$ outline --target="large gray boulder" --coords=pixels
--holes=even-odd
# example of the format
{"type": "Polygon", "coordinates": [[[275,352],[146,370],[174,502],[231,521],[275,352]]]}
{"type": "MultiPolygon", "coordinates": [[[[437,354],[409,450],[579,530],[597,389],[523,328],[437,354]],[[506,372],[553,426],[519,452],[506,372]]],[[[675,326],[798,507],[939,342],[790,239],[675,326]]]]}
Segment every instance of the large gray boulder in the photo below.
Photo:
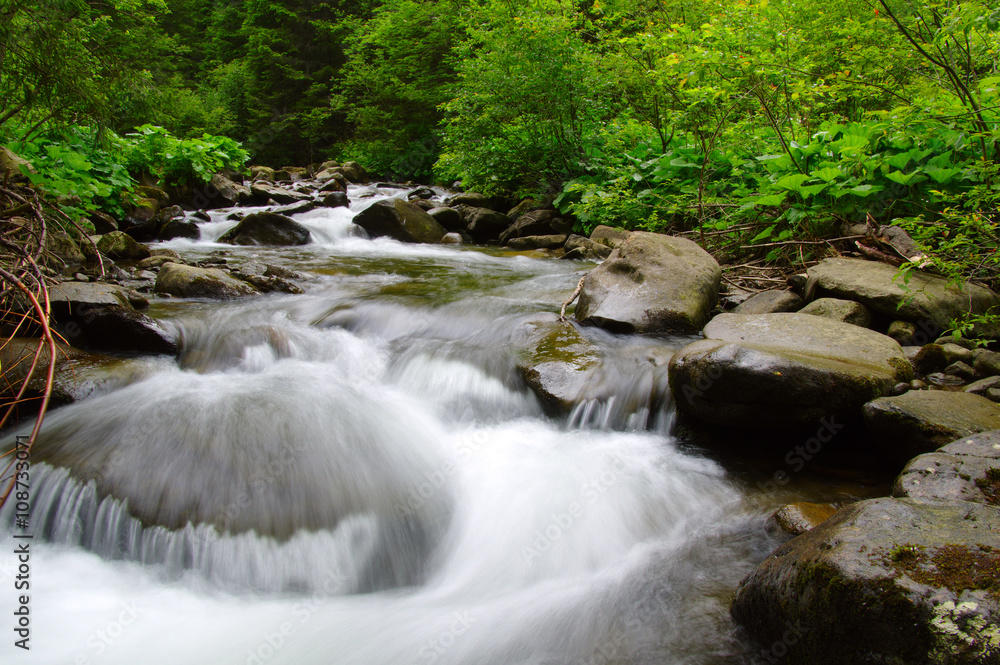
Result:
{"type": "Polygon", "coordinates": [[[1000,663],[1000,598],[996,592],[1000,570],[1000,508],[967,502],[931,502],[886,498],[860,502],[847,507],[812,530],[780,546],[738,586],[731,613],[761,645],[780,645],[788,662],[839,665],[846,663],[874,663],[954,665],[1000,663]]]}
{"type": "Polygon", "coordinates": [[[1000,429],[1000,406],[986,398],[972,393],[932,390],[915,390],[896,396],[884,397],[872,401],[864,406],[863,413],[866,426],[879,435],[879,443],[898,458],[907,459],[933,450],[956,439],[989,430],[1000,429]]]}
{"type": "Polygon", "coordinates": [[[135,310],[132,302],[144,302],[118,286],[96,283],[64,282],[49,289],[49,297],[56,329],[70,345],[80,348],[131,354],[173,354],[177,350],[174,333],[154,319],[135,310]]]}
{"type": "Polygon", "coordinates": [[[670,364],[670,384],[679,408],[711,423],[750,428],[763,428],[815,424],[825,417],[856,418],[865,402],[891,393],[896,383],[912,379],[912,369],[897,342],[881,334],[856,326],[800,313],[774,313],[757,315],[723,314],[716,317],[704,328],[705,339],[690,344],[675,354],[670,364]]]}
{"type": "Polygon", "coordinates": [[[708,319],[718,299],[721,271],[716,261],[695,243],[686,239],[645,232],[634,232],[599,266],[586,275],[576,310],[576,318],[582,322],[599,326],[618,332],[641,333],[691,333],[699,331],[708,319]]]}
{"type": "Polygon", "coordinates": [[[362,228],[373,238],[386,236],[403,242],[418,243],[436,243],[441,241],[446,231],[432,216],[412,203],[398,198],[379,200],[359,213],[352,221],[362,228]]]}
{"type": "Polygon", "coordinates": [[[970,283],[952,285],[946,278],[918,271],[912,271],[906,284],[902,278],[896,279],[897,268],[885,263],[846,258],[833,258],[822,261],[808,270],[810,287],[814,286],[818,294],[860,302],[872,310],[893,318],[934,325],[940,332],[950,326],[951,321],[967,313],[980,314],[1000,305],[1000,298],[988,288],[970,283]]]}
{"type": "Polygon", "coordinates": [[[155,292],[186,298],[203,298],[224,300],[259,294],[258,290],[249,284],[233,277],[219,269],[208,269],[174,263],[166,263],[161,266],[154,287],[155,292]]]}
{"type": "Polygon", "coordinates": [[[1000,507],[1000,431],[994,430],[953,441],[934,452],[917,456],[908,463],[895,482],[892,496],[931,500],[966,501],[1000,507]]]}
{"type": "Polygon", "coordinates": [[[294,246],[308,244],[312,238],[308,229],[290,218],[280,214],[267,212],[249,214],[233,228],[220,238],[220,242],[241,245],[261,245],[294,246]]]}

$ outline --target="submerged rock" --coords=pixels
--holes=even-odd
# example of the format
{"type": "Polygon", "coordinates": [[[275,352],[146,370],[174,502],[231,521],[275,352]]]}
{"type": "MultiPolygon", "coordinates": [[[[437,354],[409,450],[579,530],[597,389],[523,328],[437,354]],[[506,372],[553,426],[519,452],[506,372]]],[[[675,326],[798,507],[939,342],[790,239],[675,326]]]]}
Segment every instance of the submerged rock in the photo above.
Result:
{"type": "Polygon", "coordinates": [[[892,394],[896,384],[912,379],[912,369],[897,342],[883,335],[857,326],[800,313],[776,313],[758,315],[722,314],[713,319],[704,330],[706,339],[689,344],[676,354],[670,364],[670,384],[679,408],[710,423],[737,427],[762,428],[815,424],[825,417],[857,418],[864,403],[881,396],[892,394]]]}
{"type": "Polygon", "coordinates": [[[596,396],[590,394],[599,382],[595,380],[602,364],[601,354],[594,345],[584,339],[572,323],[560,321],[555,315],[541,315],[524,323],[522,332],[523,338],[516,362],[517,371],[525,382],[538,397],[548,412],[553,415],[566,415],[580,400],[596,396]]]}
{"type": "Polygon", "coordinates": [[[583,323],[596,325],[618,332],[651,333],[690,333],[699,331],[708,319],[718,299],[721,271],[715,260],[695,243],[686,239],[644,232],[633,232],[609,257],[605,262],[586,275],[576,310],[576,318],[583,323]]]}
{"type": "Polygon", "coordinates": [[[889,498],[864,501],[848,506],[817,527],[779,547],[738,586],[731,613],[763,645],[782,643],[791,662],[839,665],[846,663],[925,663],[957,665],[1000,662],[1000,638],[998,582],[1000,578],[1000,509],[968,502],[928,502],[889,498]],[[787,639],[791,629],[796,639],[787,639]]]}

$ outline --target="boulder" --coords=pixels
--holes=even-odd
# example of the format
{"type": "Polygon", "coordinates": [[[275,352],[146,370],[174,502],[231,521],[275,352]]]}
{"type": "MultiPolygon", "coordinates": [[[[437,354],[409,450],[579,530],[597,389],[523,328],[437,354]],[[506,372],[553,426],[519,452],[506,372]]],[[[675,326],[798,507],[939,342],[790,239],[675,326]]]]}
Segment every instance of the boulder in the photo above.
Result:
{"type": "Polygon", "coordinates": [[[89,220],[97,235],[102,235],[113,232],[118,230],[118,224],[109,214],[98,211],[91,214],[89,220]]]}
{"type": "Polygon", "coordinates": [[[762,315],[720,314],[704,328],[705,339],[690,344],[676,353],[670,363],[670,385],[679,409],[711,423],[742,428],[777,428],[820,424],[824,418],[853,420],[857,418],[863,405],[879,396],[892,394],[897,383],[912,379],[912,369],[897,342],[883,335],[857,326],[799,313],[775,313],[762,315]]]}
{"type": "Polygon", "coordinates": [[[967,501],[1000,507],[1000,431],[994,430],[963,438],[948,444],[933,452],[917,456],[909,462],[896,480],[891,496],[930,500],[967,501]]]}
{"type": "Polygon", "coordinates": [[[443,244],[450,244],[459,245],[464,244],[464,240],[459,232],[450,232],[445,234],[442,238],[440,242],[443,244]]]}
{"type": "Polygon", "coordinates": [[[231,276],[222,270],[215,268],[202,268],[174,263],[166,263],[161,266],[154,288],[157,293],[163,293],[185,298],[202,298],[222,300],[238,298],[259,293],[255,287],[231,276]]]}
{"type": "Polygon", "coordinates": [[[161,228],[158,236],[159,240],[164,241],[170,240],[176,238],[185,238],[195,240],[200,239],[200,231],[196,223],[181,218],[168,221],[161,228]]]}
{"type": "Polygon", "coordinates": [[[579,321],[621,332],[650,333],[695,333],[704,325],[717,301],[722,271],[713,258],[690,240],[644,232],[633,232],[621,246],[614,250],[606,261],[586,274],[575,315],[579,321]]]}
{"type": "Polygon", "coordinates": [[[460,205],[466,205],[471,207],[484,208],[491,208],[490,203],[490,198],[482,194],[474,192],[463,192],[456,195],[447,200],[447,204],[452,207],[460,205]]]}
{"type": "Polygon", "coordinates": [[[1000,429],[1000,406],[986,398],[972,393],[937,390],[918,390],[899,395],[875,399],[864,406],[863,413],[866,426],[879,435],[878,444],[893,452],[898,459],[905,460],[933,450],[956,439],[989,430],[1000,429]]]}
{"type": "Polygon", "coordinates": [[[608,258],[612,252],[611,248],[591,240],[583,236],[575,234],[569,234],[564,245],[567,253],[562,258],[573,260],[596,260],[608,258]]]}
{"type": "Polygon", "coordinates": [[[128,206],[126,217],[118,227],[140,242],[155,240],[159,227],[157,217],[159,213],[159,204],[154,198],[143,198],[139,197],[132,200],[128,206]]]}
{"type": "Polygon", "coordinates": [[[543,235],[539,236],[530,236],[511,238],[507,245],[512,249],[520,251],[540,249],[555,249],[563,247],[568,237],[567,235],[543,235]]]}
{"type": "Polygon", "coordinates": [[[56,330],[72,345],[79,348],[124,353],[175,354],[177,349],[174,334],[157,321],[135,310],[129,292],[117,286],[99,283],[64,282],[51,288],[49,294],[56,330]]]}
{"type": "Polygon", "coordinates": [[[447,232],[433,217],[413,204],[402,199],[395,198],[379,200],[358,214],[353,221],[367,232],[370,237],[375,238],[385,236],[404,242],[419,243],[438,243],[447,232]]]}
{"type": "Polygon", "coordinates": [[[339,167],[340,171],[347,180],[353,183],[363,183],[368,181],[368,176],[366,170],[359,164],[353,161],[349,161],[344,163],[339,167]]]}
{"type": "Polygon", "coordinates": [[[590,239],[595,242],[613,248],[619,247],[627,238],[630,232],[625,230],[604,225],[599,225],[590,233],[590,239]]]}
{"type": "Polygon", "coordinates": [[[787,662],[838,665],[846,663],[922,663],[958,665],[1000,662],[1000,602],[996,588],[1000,567],[1000,509],[968,502],[922,502],[909,499],[882,498],[851,504],[817,527],[779,547],[738,586],[731,608],[733,617],[762,645],[780,645],[787,662]]]}
{"type": "Polygon", "coordinates": [[[738,305],[732,312],[739,314],[763,314],[781,312],[795,312],[802,308],[804,302],[797,294],[789,290],[775,289],[755,294],[738,305]]]}
{"type": "Polygon", "coordinates": [[[435,207],[427,212],[432,217],[445,229],[449,231],[467,230],[465,222],[460,212],[450,207],[435,207]]]}
{"type": "Polygon", "coordinates": [[[873,311],[894,318],[933,325],[939,333],[950,325],[951,321],[968,313],[983,314],[1000,304],[1000,298],[988,288],[970,283],[952,285],[946,278],[918,271],[910,271],[908,282],[896,278],[898,269],[886,263],[846,258],[833,258],[822,261],[808,270],[810,284],[814,285],[819,294],[861,302],[873,311]]]}
{"type": "Polygon", "coordinates": [[[310,233],[308,229],[290,218],[280,214],[265,212],[249,214],[244,218],[232,229],[221,236],[219,242],[241,245],[262,245],[291,246],[304,245],[310,242],[310,233]]]}
{"type": "Polygon", "coordinates": [[[323,206],[330,207],[349,207],[350,202],[346,192],[336,191],[328,194],[323,198],[322,202],[323,206]]]}
{"type": "Polygon", "coordinates": [[[890,323],[886,334],[904,346],[913,345],[914,337],[918,332],[915,324],[909,321],[895,320],[890,323]]]}
{"type": "Polygon", "coordinates": [[[251,202],[256,205],[266,205],[270,199],[279,204],[290,204],[312,199],[310,195],[275,186],[264,182],[256,181],[251,184],[250,190],[251,192],[251,202]]]}
{"type": "Polygon", "coordinates": [[[93,249],[88,241],[76,230],[72,228],[75,238],[55,224],[49,224],[47,228],[45,243],[46,254],[42,256],[43,264],[61,274],[68,275],[72,274],[81,268],[88,260],[88,255],[93,256],[93,249]]]}
{"type": "Polygon", "coordinates": [[[800,313],[823,317],[866,328],[871,325],[871,312],[863,305],[857,302],[832,298],[820,298],[810,303],[801,309],[800,313]]]}
{"type": "Polygon", "coordinates": [[[115,231],[101,237],[97,244],[97,249],[104,255],[115,261],[140,261],[150,256],[150,249],[122,231],[115,231]]]}
{"type": "Polygon", "coordinates": [[[515,338],[517,372],[539,399],[548,413],[554,416],[566,416],[581,399],[595,397],[591,393],[599,382],[595,380],[602,366],[601,354],[594,345],[584,339],[572,323],[560,321],[555,314],[543,314],[526,321],[520,326],[515,338]]]}
{"type": "Polygon", "coordinates": [[[252,166],[250,170],[251,172],[251,180],[255,181],[274,182],[275,178],[275,170],[266,166],[252,166]]]}
{"type": "Polygon", "coordinates": [[[509,226],[509,220],[504,214],[482,207],[471,207],[464,216],[469,234],[478,242],[482,243],[497,240],[500,235],[509,226]]]}
{"type": "Polygon", "coordinates": [[[347,192],[347,181],[342,174],[336,172],[320,186],[319,191],[322,192],[329,192],[338,191],[347,192]]]}
{"type": "Polygon", "coordinates": [[[221,174],[214,174],[208,186],[201,188],[194,192],[191,202],[193,207],[201,209],[213,209],[231,207],[243,203],[249,202],[253,197],[251,189],[241,183],[237,183],[221,174]]]}
{"type": "Polygon", "coordinates": [[[795,536],[800,535],[814,528],[836,513],[838,509],[831,504],[820,504],[805,502],[799,502],[786,505],[777,510],[772,517],[775,525],[786,533],[795,536]]]}
{"type": "Polygon", "coordinates": [[[531,211],[517,218],[515,222],[507,227],[499,236],[499,243],[506,246],[512,238],[541,235],[553,235],[568,234],[572,229],[572,224],[559,217],[557,211],[545,209],[531,211]]]}

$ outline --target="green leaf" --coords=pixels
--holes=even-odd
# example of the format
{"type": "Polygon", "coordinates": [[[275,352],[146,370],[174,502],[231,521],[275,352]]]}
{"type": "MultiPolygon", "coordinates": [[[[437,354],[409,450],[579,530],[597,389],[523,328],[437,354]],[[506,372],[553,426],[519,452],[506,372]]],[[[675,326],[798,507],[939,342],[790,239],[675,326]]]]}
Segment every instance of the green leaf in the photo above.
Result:
{"type": "Polygon", "coordinates": [[[752,237],[751,243],[755,243],[765,239],[769,239],[773,234],[775,230],[775,226],[770,226],[759,232],[753,239],[752,237]]]}
{"type": "Polygon", "coordinates": [[[755,206],[761,205],[766,206],[776,206],[782,204],[787,196],[787,192],[781,192],[781,193],[759,196],[750,196],[740,199],[738,203],[745,204],[749,204],[755,206]]]}
{"type": "Polygon", "coordinates": [[[876,185],[864,184],[866,185],[860,185],[850,188],[847,192],[860,196],[865,197],[883,190],[883,187],[876,185]]]}
{"type": "Polygon", "coordinates": [[[845,175],[843,169],[836,167],[826,167],[812,172],[812,175],[828,183],[832,182],[836,178],[845,175]]]}
{"type": "Polygon", "coordinates": [[[900,171],[894,171],[886,174],[886,178],[902,185],[907,185],[919,183],[926,179],[919,169],[907,174],[905,174],[900,171]]]}
{"type": "Polygon", "coordinates": [[[783,177],[773,184],[774,187],[798,191],[803,183],[810,179],[811,176],[804,174],[794,173],[796,174],[790,174],[783,177]]]}

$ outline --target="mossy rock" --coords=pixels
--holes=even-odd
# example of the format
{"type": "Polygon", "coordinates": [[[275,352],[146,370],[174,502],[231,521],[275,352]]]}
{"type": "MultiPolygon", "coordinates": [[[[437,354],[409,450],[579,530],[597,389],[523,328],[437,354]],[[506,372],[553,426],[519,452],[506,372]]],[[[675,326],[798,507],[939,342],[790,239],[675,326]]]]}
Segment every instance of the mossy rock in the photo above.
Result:
{"type": "Polygon", "coordinates": [[[884,498],[852,504],[812,530],[782,545],[739,585],[732,606],[732,614],[761,645],[785,644],[788,661],[824,665],[882,663],[950,665],[1000,664],[1000,624],[995,620],[1000,609],[1000,509],[966,502],[931,502],[884,498]],[[792,625],[797,628],[795,640],[782,639],[792,625]]]}

